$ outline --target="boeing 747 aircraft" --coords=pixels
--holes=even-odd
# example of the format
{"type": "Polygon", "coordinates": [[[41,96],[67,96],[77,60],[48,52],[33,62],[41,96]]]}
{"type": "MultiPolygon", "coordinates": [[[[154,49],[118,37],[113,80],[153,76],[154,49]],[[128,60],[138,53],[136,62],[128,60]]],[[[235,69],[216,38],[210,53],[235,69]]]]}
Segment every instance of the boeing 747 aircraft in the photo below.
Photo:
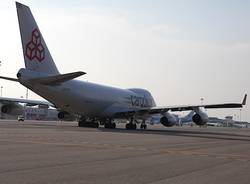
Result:
{"type": "Polygon", "coordinates": [[[3,77],[0,78],[18,82],[55,105],[56,107],[62,109],[58,116],[62,119],[73,114],[79,115],[78,125],[81,127],[98,127],[101,123],[107,128],[116,128],[114,120],[123,118],[130,121],[126,125],[126,129],[136,129],[136,119],[142,120],[142,127],[146,128],[145,121],[150,118],[155,114],[160,115],[159,122],[166,126],[170,126],[176,124],[177,118],[169,112],[174,111],[196,111],[192,118],[196,124],[201,125],[205,124],[209,120],[207,115],[201,108],[241,108],[246,102],[246,94],[242,103],[234,103],[203,105],[192,105],[157,107],[153,98],[150,92],[144,89],[137,88],[123,89],[76,80],[74,79],[86,73],[81,71],[64,74],[60,74],[52,58],[37,24],[30,10],[30,8],[16,1],[16,5],[21,37],[25,67],[20,69],[17,74],[17,78],[3,77]]]}

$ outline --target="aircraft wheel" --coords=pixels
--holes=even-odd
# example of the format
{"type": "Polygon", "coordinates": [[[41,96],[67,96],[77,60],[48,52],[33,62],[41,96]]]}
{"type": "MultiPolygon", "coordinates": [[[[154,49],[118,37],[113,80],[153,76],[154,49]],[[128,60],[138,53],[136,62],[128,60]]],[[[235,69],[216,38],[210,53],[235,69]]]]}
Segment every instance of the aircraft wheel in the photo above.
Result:
{"type": "Polygon", "coordinates": [[[143,129],[147,129],[147,125],[145,124],[141,124],[140,128],[143,129]]]}
{"type": "Polygon", "coordinates": [[[79,127],[84,127],[84,123],[85,124],[83,121],[79,121],[78,124],[79,127]]]}
{"type": "Polygon", "coordinates": [[[113,129],[117,128],[116,127],[116,124],[114,123],[105,123],[104,126],[104,128],[113,129]]]}
{"type": "Polygon", "coordinates": [[[99,123],[97,122],[90,122],[93,124],[93,128],[99,128],[99,123]]]}
{"type": "Polygon", "coordinates": [[[79,127],[83,127],[94,128],[99,128],[99,123],[97,122],[91,122],[83,121],[79,121],[78,124],[79,127]]]}
{"type": "Polygon", "coordinates": [[[115,129],[116,127],[116,123],[112,123],[111,126],[112,129],[115,129]]]}
{"type": "Polygon", "coordinates": [[[110,124],[108,123],[104,123],[104,128],[110,128],[110,124]]]}
{"type": "Polygon", "coordinates": [[[136,124],[129,123],[127,124],[126,125],[126,129],[129,130],[136,130],[137,126],[136,124]]]}

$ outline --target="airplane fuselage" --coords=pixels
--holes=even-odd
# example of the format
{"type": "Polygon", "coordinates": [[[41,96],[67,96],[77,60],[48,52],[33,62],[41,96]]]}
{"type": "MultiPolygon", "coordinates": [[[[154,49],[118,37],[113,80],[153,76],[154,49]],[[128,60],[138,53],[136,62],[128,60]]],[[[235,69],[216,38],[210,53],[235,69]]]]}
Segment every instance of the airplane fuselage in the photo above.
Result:
{"type": "MultiPolygon", "coordinates": [[[[19,69],[20,78],[19,76],[19,82],[25,86],[41,96],[54,104],[62,110],[71,113],[77,113],[77,114],[89,117],[113,117],[116,113],[120,112],[136,110],[137,109],[148,108],[156,106],[155,102],[151,94],[147,90],[143,89],[136,88],[128,89],[123,89],[87,82],[76,80],[72,80],[56,85],[45,85],[34,83],[30,79],[34,78],[34,72],[26,69],[19,69]]],[[[36,72],[36,76],[38,77],[41,75],[36,72]]]]}

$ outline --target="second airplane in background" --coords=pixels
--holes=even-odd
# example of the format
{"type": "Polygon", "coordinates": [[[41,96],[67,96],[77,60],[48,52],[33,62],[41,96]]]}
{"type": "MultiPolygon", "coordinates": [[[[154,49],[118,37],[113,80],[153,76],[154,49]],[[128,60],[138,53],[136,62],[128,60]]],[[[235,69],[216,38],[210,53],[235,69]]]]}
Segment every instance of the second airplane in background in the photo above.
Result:
{"type": "Polygon", "coordinates": [[[210,104],[212,105],[192,105],[157,107],[153,98],[150,92],[144,89],[137,88],[123,89],[76,80],[74,79],[86,73],[84,72],[76,72],[64,74],[60,74],[52,58],[41,33],[29,8],[21,3],[16,3],[18,17],[22,43],[25,67],[20,69],[17,74],[17,78],[1,77],[1,78],[18,82],[49,101],[62,110],[59,114],[59,118],[63,119],[72,114],[77,114],[79,117],[79,126],[84,127],[98,127],[100,122],[107,128],[115,128],[116,126],[114,119],[119,118],[127,119],[130,121],[126,125],[126,129],[136,129],[136,120],[141,120],[143,128],[146,128],[145,121],[156,114],[161,117],[157,120],[165,126],[172,126],[179,120],[169,111],[193,111],[196,113],[192,116],[192,120],[198,125],[203,125],[208,121],[208,117],[206,113],[202,111],[202,108],[241,108],[246,102],[246,94],[242,103],[210,104]]]}

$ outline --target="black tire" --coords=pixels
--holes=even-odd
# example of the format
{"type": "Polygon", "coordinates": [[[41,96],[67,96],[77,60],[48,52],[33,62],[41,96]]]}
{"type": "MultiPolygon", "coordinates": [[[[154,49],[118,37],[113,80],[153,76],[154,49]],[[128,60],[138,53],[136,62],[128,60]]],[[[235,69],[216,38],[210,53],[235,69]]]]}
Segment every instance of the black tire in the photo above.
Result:
{"type": "Polygon", "coordinates": [[[112,129],[115,129],[116,127],[116,123],[112,123],[111,126],[112,129]]]}
{"type": "Polygon", "coordinates": [[[99,128],[99,123],[97,122],[93,122],[94,126],[93,127],[95,128],[99,128]]]}
{"type": "Polygon", "coordinates": [[[141,124],[141,128],[140,126],[141,129],[146,129],[147,127],[147,125],[145,124],[141,124]]]}
{"type": "Polygon", "coordinates": [[[99,123],[97,122],[93,122],[79,121],[78,124],[79,127],[83,127],[94,128],[99,128],[99,123]]]}
{"type": "Polygon", "coordinates": [[[81,121],[79,121],[78,124],[79,127],[83,127],[83,124],[85,124],[81,121]]]}
{"type": "Polygon", "coordinates": [[[104,123],[104,128],[109,128],[108,123],[104,123]]]}
{"type": "Polygon", "coordinates": [[[128,123],[127,125],[126,123],[126,129],[129,130],[136,130],[137,129],[137,125],[135,124],[128,123]]]}
{"type": "Polygon", "coordinates": [[[104,128],[113,129],[117,128],[116,127],[116,124],[114,123],[105,123],[104,126],[104,128]]]}

